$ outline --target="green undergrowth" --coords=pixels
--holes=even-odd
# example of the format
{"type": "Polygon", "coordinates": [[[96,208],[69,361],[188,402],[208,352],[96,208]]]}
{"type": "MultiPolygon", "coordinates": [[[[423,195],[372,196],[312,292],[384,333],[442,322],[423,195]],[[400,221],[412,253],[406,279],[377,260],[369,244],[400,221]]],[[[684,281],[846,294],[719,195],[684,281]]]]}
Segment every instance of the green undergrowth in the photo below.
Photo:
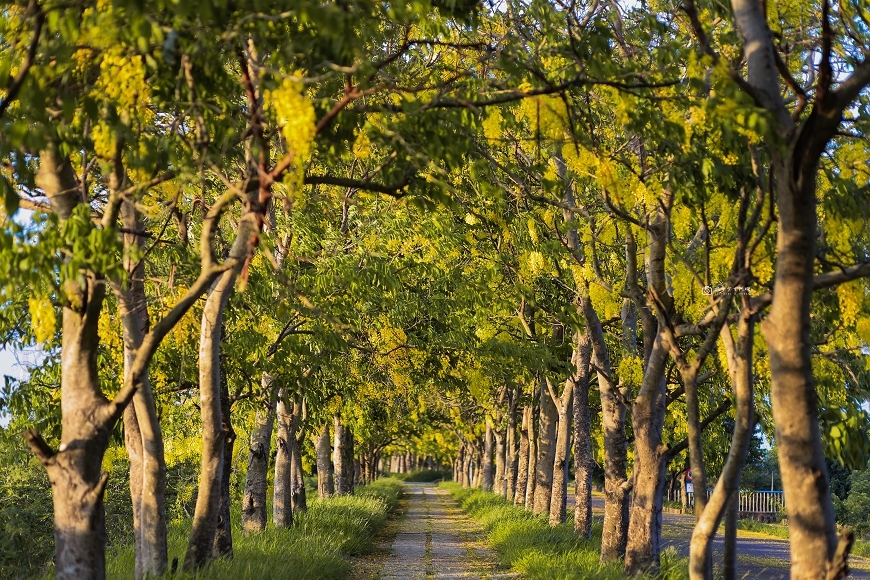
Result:
{"type": "MultiPolygon", "coordinates": [[[[165,578],[184,580],[256,580],[264,579],[311,580],[335,580],[345,577],[350,569],[349,557],[368,553],[372,548],[372,540],[389,515],[398,505],[403,489],[401,482],[392,478],[383,478],[357,490],[356,495],[309,501],[307,511],[295,515],[293,527],[286,529],[276,529],[270,526],[264,532],[245,534],[241,531],[238,512],[233,514],[233,532],[234,554],[232,558],[218,560],[196,573],[180,572],[167,574],[165,578]]],[[[133,579],[134,551],[130,544],[110,549],[107,555],[107,578],[112,579],[133,579]]],[[[190,528],[190,520],[170,524],[168,541],[170,563],[176,557],[180,565],[183,560],[190,528]]]]}
{"type": "Polygon", "coordinates": [[[789,531],[787,525],[777,524],[769,524],[750,519],[742,519],[738,521],[738,529],[760,533],[779,538],[788,539],[789,535],[789,531]]]}
{"type": "MultiPolygon", "coordinates": [[[[440,485],[448,490],[458,502],[463,510],[485,528],[490,543],[497,552],[501,563],[520,573],[527,580],[622,580],[624,576],[621,562],[602,566],[599,562],[601,527],[597,522],[593,527],[592,539],[581,539],[574,534],[572,517],[564,524],[553,527],[549,526],[546,520],[509,503],[499,496],[491,493],[466,489],[455,483],[444,483],[440,485]]],[[[661,571],[654,577],[663,580],[681,580],[688,577],[686,560],[681,558],[672,550],[665,550],[662,554],[661,571]]]]}
{"type": "Polygon", "coordinates": [[[401,473],[391,474],[391,476],[402,481],[413,482],[433,482],[441,480],[449,480],[452,476],[452,472],[447,470],[416,470],[406,473],[401,473]]]}

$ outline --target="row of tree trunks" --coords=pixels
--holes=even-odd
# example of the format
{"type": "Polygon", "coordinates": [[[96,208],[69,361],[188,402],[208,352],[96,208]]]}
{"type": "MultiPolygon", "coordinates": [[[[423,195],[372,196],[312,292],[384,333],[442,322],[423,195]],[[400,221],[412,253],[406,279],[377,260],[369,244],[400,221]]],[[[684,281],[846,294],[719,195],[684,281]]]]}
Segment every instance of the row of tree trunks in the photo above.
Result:
{"type": "Polygon", "coordinates": [[[345,426],[340,416],[336,414],[334,418],[334,459],[333,457],[335,491],[335,495],[352,495],[354,491],[355,478],[354,457],[354,442],[352,432],[349,427],[345,426]]]}

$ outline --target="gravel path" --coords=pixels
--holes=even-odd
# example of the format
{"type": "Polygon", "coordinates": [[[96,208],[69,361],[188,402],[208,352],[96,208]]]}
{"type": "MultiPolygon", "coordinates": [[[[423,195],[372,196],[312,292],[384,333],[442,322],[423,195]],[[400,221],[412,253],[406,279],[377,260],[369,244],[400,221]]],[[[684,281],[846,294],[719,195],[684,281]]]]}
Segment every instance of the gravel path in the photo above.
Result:
{"type": "Polygon", "coordinates": [[[380,575],[380,580],[424,580],[471,579],[492,580],[504,578],[518,578],[516,574],[498,572],[496,553],[488,547],[483,530],[463,514],[447,491],[430,484],[406,484],[408,508],[392,547],[391,553],[380,575]]]}

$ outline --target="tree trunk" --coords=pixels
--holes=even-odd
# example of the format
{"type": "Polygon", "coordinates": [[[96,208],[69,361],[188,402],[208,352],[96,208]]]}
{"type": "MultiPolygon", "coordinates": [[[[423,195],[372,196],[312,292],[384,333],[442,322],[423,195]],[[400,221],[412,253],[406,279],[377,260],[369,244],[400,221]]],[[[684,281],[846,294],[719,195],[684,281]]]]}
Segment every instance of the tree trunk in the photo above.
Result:
{"type": "Polygon", "coordinates": [[[514,504],[522,506],[525,505],[526,492],[528,480],[529,466],[529,425],[531,422],[532,407],[527,405],[523,408],[518,455],[518,461],[516,475],[516,481],[514,495],[514,504]]]}
{"type": "Polygon", "coordinates": [[[486,421],[482,465],[482,490],[488,492],[493,492],[495,467],[493,459],[494,445],[494,435],[491,417],[487,416],[486,421]]]}
{"type": "MultiPolygon", "coordinates": [[[[567,483],[567,470],[570,452],[571,428],[571,420],[573,416],[573,381],[570,377],[565,383],[561,396],[554,402],[557,406],[558,420],[556,442],[554,450],[553,475],[551,490],[549,517],[549,522],[552,527],[565,522],[566,515],[567,483]]],[[[556,393],[550,393],[548,387],[548,393],[551,398],[556,393]]]]}
{"type": "Polygon", "coordinates": [[[273,378],[265,372],[262,379],[262,385],[266,394],[266,407],[257,411],[254,429],[251,436],[249,455],[241,517],[243,529],[248,532],[265,530],[267,522],[267,478],[269,463],[271,441],[275,415],[276,395],[273,385],[273,378]]]}
{"type": "MultiPolygon", "coordinates": [[[[735,422],[731,445],[721,474],[705,508],[697,519],[690,543],[690,577],[695,580],[711,577],[713,541],[723,515],[732,497],[736,497],[742,471],[755,426],[753,384],[753,367],[754,318],[748,305],[741,310],[738,322],[738,340],[735,348],[730,329],[724,326],[720,333],[725,349],[736,402],[735,422]]],[[[695,498],[697,503],[700,490],[696,491],[695,498]]]]}
{"type": "Polygon", "coordinates": [[[300,442],[294,435],[290,440],[291,472],[291,501],[292,511],[295,513],[307,510],[307,500],[304,482],[304,473],[301,458],[300,442]]]}
{"type": "Polygon", "coordinates": [[[533,513],[537,515],[549,513],[553,482],[553,470],[556,452],[556,436],[558,413],[556,405],[548,392],[550,385],[549,378],[544,377],[540,378],[540,404],[539,419],[540,423],[536,464],[535,469],[535,489],[533,499],[533,513]]]}
{"type": "Polygon", "coordinates": [[[86,287],[76,284],[75,292],[85,306],[81,311],[67,306],[63,308],[63,340],[61,358],[61,383],[62,431],[60,448],[55,454],[35,431],[24,432],[29,447],[47,470],[52,487],[55,542],[55,572],[57,580],[103,580],[105,576],[105,548],[106,536],[103,497],[108,475],[101,472],[101,464],[110,436],[110,425],[95,425],[88,418],[108,408],[109,404],[99,389],[96,361],[99,340],[97,323],[105,287],[90,280],[86,287]]]}
{"type": "Polygon", "coordinates": [[[202,456],[197,499],[192,528],[185,557],[184,568],[190,569],[202,566],[212,557],[214,541],[219,518],[221,483],[224,467],[225,432],[222,418],[220,388],[220,349],[223,313],[230,296],[238,270],[234,268],[225,272],[213,283],[203,310],[199,355],[199,385],[203,435],[202,442],[202,456]]]}
{"type": "Polygon", "coordinates": [[[505,438],[504,433],[493,429],[493,433],[495,440],[495,465],[494,492],[503,497],[506,495],[505,486],[505,438]]]}
{"type": "Polygon", "coordinates": [[[509,501],[514,501],[515,497],[517,481],[518,455],[516,434],[517,428],[517,407],[519,395],[519,389],[515,388],[512,395],[509,408],[506,450],[505,489],[505,498],[509,501]]]}
{"type": "Polygon", "coordinates": [[[802,175],[805,182],[799,185],[793,183],[789,167],[777,171],[779,218],[777,232],[777,253],[773,300],[770,312],[761,327],[769,353],[771,380],[771,398],[778,455],[786,508],[789,516],[789,539],[791,551],[791,579],[806,580],[824,577],[827,563],[834,555],[837,543],[836,527],[818,421],[817,399],[811,362],[810,307],[815,250],[816,223],[815,170],[802,175]]]}
{"type": "MultiPolygon", "coordinates": [[[[147,371],[140,378],[140,385],[124,415],[125,443],[130,461],[130,488],[133,507],[135,558],[135,579],[140,580],[148,575],[159,576],[166,572],[168,560],[165,511],[166,469],[162,434],[147,371]]],[[[147,299],[144,284],[144,265],[138,257],[143,245],[143,237],[130,233],[124,233],[124,267],[128,275],[127,288],[120,284],[112,284],[119,306],[123,327],[125,377],[131,374],[138,350],[150,327],[147,299]]],[[[143,227],[141,216],[130,201],[123,201],[120,208],[122,223],[129,232],[141,231],[143,227]]],[[[113,178],[113,189],[117,188],[117,178],[113,178]]]]}
{"type": "MultiPolygon", "coordinates": [[[[347,485],[347,471],[352,468],[345,464],[347,454],[345,449],[346,441],[345,428],[338,413],[334,417],[334,455],[333,459],[334,467],[335,489],[335,494],[340,496],[348,494],[347,485]]],[[[402,456],[402,471],[404,474],[405,468],[404,461],[406,457],[402,456]]]]}
{"type": "Polygon", "coordinates": [[[527,479],[525,501],[525,510],[533,511],[536,486],[536,479],[538,451],[538,433],[536,417],[536,406],[533,405],[530,415],[528,429],[529,435],[528,462],[527,479]]]}
{"type": "Polygon", "coordinates": [[[573,391],[574,447],[575,493],[574,530],[577,535],[584,538],[591,538],[592,510],[592,479],[594,464],[591,447],[591,413],[589,407],[589,382],[591,370],[591,344],[588,331],[584,333],[576,332],[575,337],[575,347],[573,357],[575,372],[571,378],[573,391]]]}
{"type": "Polygon", "coordinates": [[[729,500],[725,515],[725,526],[723,554],[723,580],[737,580],[737,546],[736,544],[737,536],[739,497],[739,491],[735,491],[729,500]]]}
{"type": "Polygon", "coordinates": [[[276,417],[278,428],[276,444],[277,449],[273,487],[273,525],[278,528],[286,528],[291,526],[293,522],[292,501],[292,445],[291,441],[295,441],[295,430],[297,418],[294,412],[296,406],[291,404],[285,391],[281,389],[278,395],[276,417]]]}
{"type": "Polygon", "coordinates": [[[223,470],[221,480],[219,514],[216,532],[214,539],[213,552],[213,557],[231,557],[233,552],[231,521],[230,479],[232,472],[232,464],[236,434],[232,426],[231,417],[231,404],[225,372],[221,372],[222,379],[220,391],[221,401],[222,428],[224,432],[224,455],[223,470]]]}
{"type": "Polygon", "coordinates": [[[335,493],[330,457],[331,452],[329,423],[324,423],[319,435],[316,440],[315,444],[316,462],[318,477],[318,496],[320,499],[331,496],[335,493]]]}
{"type": "Polygon", "coordinates": [[[666,450],[661,438],[665,412],[666,378],[663,373],[668,350],[662,345],[663,337],[658,334],[643,378],[643,384],[634,402],[632,411],[635,440],[635,463],[634,494],[631,506],[624,572],[626,576],[633,576],[642,572],[657,570],[660,562],[660,549],[662,496],[666,480],[666,450]]]}

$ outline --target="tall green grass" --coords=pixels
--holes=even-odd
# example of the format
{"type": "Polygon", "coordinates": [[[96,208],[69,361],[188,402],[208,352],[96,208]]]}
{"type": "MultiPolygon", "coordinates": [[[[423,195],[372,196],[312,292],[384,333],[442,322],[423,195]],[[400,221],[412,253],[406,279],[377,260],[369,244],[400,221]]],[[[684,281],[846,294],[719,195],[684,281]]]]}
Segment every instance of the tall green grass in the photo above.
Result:
{"type": "MultiPolygon", "coordinates": [[[[549,526],[546,520],[509,503],[499,496],[491,493],[466,489],[455,483],[444,483],[440,485],[448,490],[459,503],[462,509],[486,529],[490,543],[495,549],[502,564],[518,572],[527,580],[622,580],[624,576],[621,563],[603,565],[599,564],[601,528],[597,522],[593,527],[592,539],[580,539],[573,533],[573,522],[570,516],[566,523],[553,527],[549,526]]],[[[664,580],[681,580],[688,577],[686,560],[678,557],[674,550],[665,550],[662,555],[661,569],[655,577],[664,580]]]]}
{"type": "MultiPolygon", "coordinates": [[[[351,566],[348,557],[367,553],[372,547],[372,541],[378,530],[398,504],[404,487],[397,479],[385,478],[357,490],[356,495],[309,501],[308,511],[294,515],[294,525],[287,529],[270,528],[260,533],[244,534],[240,528],[238,510],[233,515],[234,554],[232,558],[219,559],[200,571],[169,573],[164,578],[184,580],[336,580],[347,576],[351,566]]],[[[107,555],[107,578],[112,579],[132,579],[134,575],[134,550],[132,544],[112,548],[107,555]]],[[[177,557],[179,570],[184,557],[190,526],[190,519],[170,524],[168,542],[170,562],[177,557]]]]}

